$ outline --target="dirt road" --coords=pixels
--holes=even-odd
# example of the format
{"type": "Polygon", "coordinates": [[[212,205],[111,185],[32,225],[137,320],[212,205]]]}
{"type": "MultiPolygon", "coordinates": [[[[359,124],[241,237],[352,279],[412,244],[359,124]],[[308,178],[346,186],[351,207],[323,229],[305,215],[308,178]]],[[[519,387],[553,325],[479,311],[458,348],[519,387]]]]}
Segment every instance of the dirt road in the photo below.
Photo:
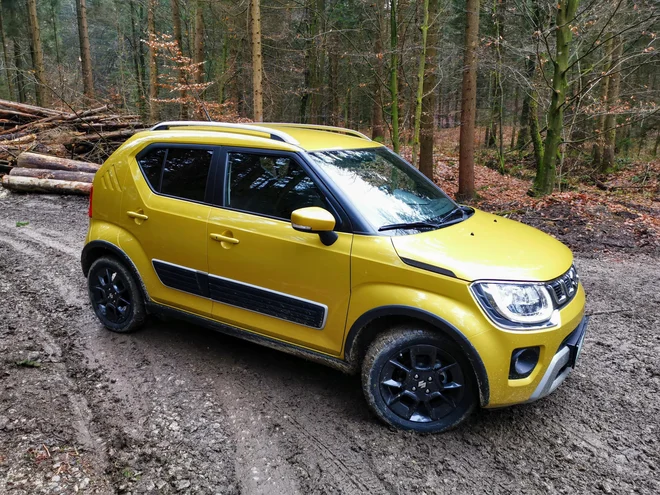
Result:
{"type": "Polygon", "coordinates": [[[392,431],[376,422],[367,410],[357,378],[245,342],[180,323],[155,322],[139,333],[125,336],[107,333],[92,315],[78,259],[87,226],[86,199],[46,196],[21,196],[0,192],[0,493],[282,493],[510,493],[551,492],[660,493],[660,260],[651,258],[610,255],[606,258],[578,257],[577,265],[588,293],[588,312],[593,314],[580,364],[563,386],[547,399],[528,405],[476,413],[463,428],[441,435],[424,436],[392,431]]]}

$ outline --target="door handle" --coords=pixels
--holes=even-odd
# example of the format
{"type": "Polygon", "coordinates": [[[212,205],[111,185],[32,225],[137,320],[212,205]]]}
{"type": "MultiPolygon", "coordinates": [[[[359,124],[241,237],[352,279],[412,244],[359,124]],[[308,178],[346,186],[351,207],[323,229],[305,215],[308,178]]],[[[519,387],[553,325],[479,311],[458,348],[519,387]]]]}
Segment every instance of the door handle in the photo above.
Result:
{"type": "Polygon", "coordinates": [[[132,218],[143,220],[147,220],[148,218],[148,216],[142,213],[137,212],[133,211],[127,211],[127,215],[132,218]]]}
{"type": "Polygon", "coordinates": [[[210,236],[213,240],[221,242],[225,242],[233,244],[239,244],[240,241],[236,238],[223,235],[215,233],[211,233],[210,236]]]}

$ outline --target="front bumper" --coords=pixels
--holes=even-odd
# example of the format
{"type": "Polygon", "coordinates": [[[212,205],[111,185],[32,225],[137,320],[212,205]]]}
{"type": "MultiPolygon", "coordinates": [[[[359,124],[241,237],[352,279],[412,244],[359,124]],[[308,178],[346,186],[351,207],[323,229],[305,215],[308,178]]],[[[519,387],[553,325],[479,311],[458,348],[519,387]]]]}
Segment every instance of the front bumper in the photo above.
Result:
{"type": "Polygon", "coordinates": [[[560,346],[559,349],[552,359],[541,380],[533,393],[527,402],[533,402],[550,394],[563,382],[575,367],[583,346],[587,326],[589,318],[585,316],[577,327],[565,340],[560,346]]]}

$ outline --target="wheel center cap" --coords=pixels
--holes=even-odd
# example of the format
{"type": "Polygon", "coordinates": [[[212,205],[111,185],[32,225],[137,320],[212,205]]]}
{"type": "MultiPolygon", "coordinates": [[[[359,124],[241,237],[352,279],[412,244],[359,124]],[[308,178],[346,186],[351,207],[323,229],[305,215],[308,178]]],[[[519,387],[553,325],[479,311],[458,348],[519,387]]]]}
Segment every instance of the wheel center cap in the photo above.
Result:
{"type": "Polygon", "coordinates": [[[423,380],[419,380],[421,381],[418,381],[417,386],[419,388],[423,388],[427,386],[427,382],[423,380]]]}

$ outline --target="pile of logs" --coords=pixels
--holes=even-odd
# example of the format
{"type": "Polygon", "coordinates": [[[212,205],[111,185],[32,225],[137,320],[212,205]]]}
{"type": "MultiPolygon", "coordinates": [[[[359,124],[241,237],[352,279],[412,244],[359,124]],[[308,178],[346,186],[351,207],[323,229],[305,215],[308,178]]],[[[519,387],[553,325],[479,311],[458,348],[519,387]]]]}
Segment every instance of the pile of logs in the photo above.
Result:
{"type": "Polygon", "coordinates": [[[19,103],[0,99],[0,173],[5,172],[13,165],[18,155],[25,151],[34,151],[60,157],[72,157],[76,154],[84,160],[102,162],[127,138],[145,127],[137,115],[128,115],[114,112],[106,105],[82,111],[60,110],[19,103]]]}
{"type": "Polygon", "coordinates": [[[15,191],[28,192],[68,194],[89,194],[94,176],[100,165],[91,163],[32,153],[25,152],[18,155],[17,166],[13,167],[8,175],[2,177],[2,186],[15,191]]]}

